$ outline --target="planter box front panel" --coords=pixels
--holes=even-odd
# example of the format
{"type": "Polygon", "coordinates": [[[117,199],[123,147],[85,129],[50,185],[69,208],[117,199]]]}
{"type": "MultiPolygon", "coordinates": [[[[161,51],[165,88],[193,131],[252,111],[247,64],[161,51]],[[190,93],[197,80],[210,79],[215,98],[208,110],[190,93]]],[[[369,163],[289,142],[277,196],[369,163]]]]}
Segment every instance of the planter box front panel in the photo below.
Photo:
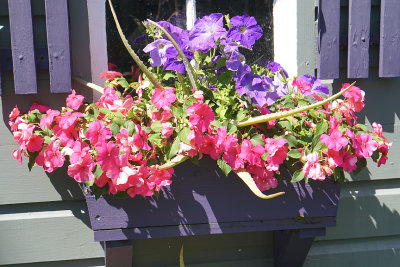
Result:
{"type": "Polygon", "coordinates": [[[233,173],[226,178],[212,159],[204,158],[197,166],[188,161],[175,167],[175,174],[172,178],[173,183],[159,194],[159,198],[137,196],[132,199],[117,199],[108,195],[96,200],[89,192],[86,196],[92,227],[97,241],[189,235],[287,229],[312,228],[321,228],[335,225],[340,188],[340,184],[334,183],[331,179],[323,182],[312,181],[308,184],[300,183],[291,183],[284,180],[276,189],[268,191],[268,194],[276,192],[285,191],[284,195],[268,200],[261,199],[255,196],[239,178],[233,173]]]}

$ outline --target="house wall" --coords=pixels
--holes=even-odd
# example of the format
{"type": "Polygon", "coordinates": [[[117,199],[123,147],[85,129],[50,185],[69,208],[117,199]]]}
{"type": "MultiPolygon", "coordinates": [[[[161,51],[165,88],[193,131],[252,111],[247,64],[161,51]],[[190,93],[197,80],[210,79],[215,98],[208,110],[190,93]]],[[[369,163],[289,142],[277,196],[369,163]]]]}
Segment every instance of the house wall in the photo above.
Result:
{"type": "MultiPolygon", "coordinates": [[[[55,108],[64,105],[65,94],[49,96],[49,78],[47,72],[38,72],[38,84],[39,94],[26,96],[14,95],[12,72],[3,73],[3,93],[0,104],[0,195],[0,265],[29,266],[104,266],[103,247],[94,241],[86,206],[79,186],[61,170],[49,175],[36,166],[30,173],[25,160],[22,167],[10,156],[17,147],[8,126],[8,115],[15,104],[26,110],[31,102],[37,101],[55,108]]],[[[384,167],[376,168],[372,162],[369,169],[355,177],[348,176],[350,182],[343,185],[336,227],[328,228],[326,236],[315,240],[306,261],[305,266],[395,266],[399,265],[400,233],[399,223],[400,199],[400,143],[396,142],[400,135],[398,116],[400,109],[398,102],[400,98],[400,78],[383,79],[378,78],[376,66],[377,49],[373,48],[371,55],[371,78],[358,81],[357,85],[366,91],[366,111],[359,115],[360,120],[369,123],[376,120],[382,123],[385,136],[393,143],[388,162],[384,167]]],[[[184,259],[187,266],[273,266],[272,232],[196,236],[180,238],[165,238],[134,241],[134,266],[178,266],[179,249],[184,245],[184,259]]],[[[298,48],[297,57],[299,74],[313,72],[316,65],[315,41],[314,0],[301,1],[302,5],[298,5],[298,48]]],[[[43,19],[43,1],[33,1],[35,20],[43,19]]],[[[7,0],[0,0],[0,24],[5,26],[8,19],[4,8],[7,8],[7,0]]],[[[7,39],[0,37],[0,48],[8,48],[7,39]]],[[[338,89],[342,80],[333,82],[334,91],[338,89]]]]}

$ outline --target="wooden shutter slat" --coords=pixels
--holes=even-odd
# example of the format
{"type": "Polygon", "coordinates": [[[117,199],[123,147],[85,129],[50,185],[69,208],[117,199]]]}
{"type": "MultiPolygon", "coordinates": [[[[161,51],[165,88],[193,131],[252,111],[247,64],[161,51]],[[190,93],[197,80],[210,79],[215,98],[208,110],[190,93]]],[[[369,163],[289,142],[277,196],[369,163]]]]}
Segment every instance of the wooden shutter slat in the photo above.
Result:
{"type": "Polygon", "coordinates": [[[368,78],[369,66],[369,56],[370,24],[371,4],[371,0],[350,0],[349,5],[349,19],[348,42],[348,70],[347,72],[348,78],[368,78]]]}
{"type": "Polygon", "coordinates": [[[400,0],[381,0],[381,13],[380,36],[379,70],[379,77],[396,77],[400,76],[400,0]]]}
{"type": "Polygon", "coordinates": [[[318,77],[322,79],[333,79],[339,77],[339,36],[340,26],[340,0],[319,0],[318,27],[318,77]]]}
{"type": "Polygon", "coordinates": [[[46,14],[47,39],[48,47],[49,68],[50,80],[50,91],[53,93],[69,93],[71,90],[71,75],[70,54],[69,37],[68,14],[67,0],[45,0],[46,14]]]}
{"type": "Polygon", "coordinates": [[[31,8],[31,0],[8,0],[11,40],[14,76],[15,94],[33,94],[37,93],[37,85],[35,61],[34,50],[33,30],[31,8]]]}

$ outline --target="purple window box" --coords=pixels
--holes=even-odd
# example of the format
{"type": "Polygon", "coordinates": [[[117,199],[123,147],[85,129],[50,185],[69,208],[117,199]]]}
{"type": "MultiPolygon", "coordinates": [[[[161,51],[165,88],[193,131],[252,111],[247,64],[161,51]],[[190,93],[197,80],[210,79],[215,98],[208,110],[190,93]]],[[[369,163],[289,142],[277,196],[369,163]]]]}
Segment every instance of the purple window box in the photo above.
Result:
{"type": "MultiPolygon", "coordinates": [[[[195,165],[188,161],[181,164],[175,168],[175,173],[172,184],[161,192],[159,198],[138,196],[127,199],[117,199],[108,195],[96,200],[93,194],[86,192],[86,198],[91,224],[94,231],[94,240],[106,243],[106,263],[107,261],[107,249],[133,244],[122,240],[208,234],[216,234],[263,231],[274,231],[275,252],[275,263],[282,266],[289,264],[302,265],[314,237],[325,234],[325,228],[329,226],[335,226],[340,190],[340,184],[329,179],[323,182],[312,181],[308,184],[283,181],[273,192],[286,191],[284,195],[268,200],[261,199],[255,196],[239,178],[233,173],[226,177],[219,169],[215,162],[209,158],[201,159],[200,165],[195,165]],[[293,255],[299,252],[299,242],[304,249],[296,259],[293,255]],[[290,263],[284,258],[291,258],[290,263]],[[295,252],[291,251],[291,245],[295,252]]],[[[110,262],[107,266],[113,266],[110,262]]],[[[268,194],[273,193],[271,189],[268,194]]]]}

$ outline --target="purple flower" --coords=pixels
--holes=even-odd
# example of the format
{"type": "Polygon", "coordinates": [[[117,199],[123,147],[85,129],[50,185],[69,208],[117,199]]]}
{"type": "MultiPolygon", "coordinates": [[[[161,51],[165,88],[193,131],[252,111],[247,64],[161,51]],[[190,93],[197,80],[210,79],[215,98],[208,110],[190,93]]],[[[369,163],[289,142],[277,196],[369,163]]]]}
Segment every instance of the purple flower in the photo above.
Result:
{"type": "Polygon", "coordinates": [[[238,52],[232,52],[230,57],[229,60],[226,61],[226,65],[227,69],[231,70],[232,71],[238,71],[239,68],[245,64],[245,57],[241,54],[238,52]]]}
{"type": "Polygon", "coordinates": [[[212,48],[216,48],[215,42],[219,39],[225,37],[227,32],[223,26],[223,15],[219,13],[215,13],[208,16],[204,16],[203,18],[199,19],[195,22],[194,27],[190,30],[189,35],[189,39],[191,48],[198,51],[199,50],[206,51],[212,48]]]}
{"type": "Polygon", "coordinates": [[[285,78],[289,77],[288,73],[284,70],[280,64],[276,62],[271,62],[267,64],[267,67],[271,72],[276,73],[280,72],[282,69],[282,71],[286,77],[285,78]]]}
{"type": "Polygon", "coordinates": [[[329,90],[327,86],[327,85],[322,84],[322,82],[315,77],[307,74],[308,75],[302,75],[298,78],[310,84],[311,86],[311,92],[305,92],[304,95],[310,95],[313,93],[317,93],[315,94],[321,93],[327,95],[329,95],[329,90]]]}
{"type": "MultiPolygon", "coordinates": [[[[185,30],[170,23],[166,21],[161,21],[157,23],[164,28],[170,33],[173,38],[178,44],[181,47],[187,46],[189,41],[188,35],[189,33],[189,31],[185,30]]],[[[163,37],[164,39],[168,39],[164,34],[163,37]]]]}
{"type": "MultiPolygon", "coordinates": [[[[182,59],[179,54],[175,47],[171,47],[167,49],[166,54],[167,59],[165,63],[164,64],[164,68],[167,70],[175,70],[180,73],[182,74],[186,74],[185,66],[182,59]]],[[[185,49],[183,51],[185,55],[189,61],[193,58],[193,53],[189,51],[191,50],[185,49]]]]}
{"type": "Polygon", "coordinates": [[[237,43],[229,39],[229,40],[224,39],[222,40],[221,41],[221,45],[225,46],[224,47],[224,52],[227,53],[235,52],[239,52],[239,47],[237,43]]]}
{"type": "Polygon", "coordinates": [[[167,60],[166,56],[166,52],[168,48],[173,47],[172,43],[170,41],[162,39],[159,39],[147,45],[143,50],[146,53],[150,53],[151,61],[151,65],[154,67],[163,65],[166,61],[167,60]]]}
{"type": "Polygon", "coordinates": [[[263,32],[261,27],[257,23],[254,17],[251,17],[247,15],[237,16],[233,17],[230,21],[231,27],[228,33],[228,37],[233,39],[234,41],[238,41],[244,46],[251,49],[256,40],[257,40],[262,36],[263,32]]]}
{"type": "Polygon", "coordinates": [[[263,86],[263,82],[262,78],[258,75],[252,75],[251,72],[248,72],[237,82],[235,87],[240,97],[241,96],[245,94],[246,94],[253,100],[255,104],[261,107],[266,103],[267,95],[268,94],[265,90],[263,86]]]}
{"type": "Polygon", "coordinates": [[[260,106],[264,106],[265,102],[268,106],[276,102],[277,99],[285,95],[286,95],[286,90],[283,83],[274,81],[270,78],[266,76],[262,76],[263,87],[266,92],[266,94],[265,101],[262,102],[260,106]]]}

